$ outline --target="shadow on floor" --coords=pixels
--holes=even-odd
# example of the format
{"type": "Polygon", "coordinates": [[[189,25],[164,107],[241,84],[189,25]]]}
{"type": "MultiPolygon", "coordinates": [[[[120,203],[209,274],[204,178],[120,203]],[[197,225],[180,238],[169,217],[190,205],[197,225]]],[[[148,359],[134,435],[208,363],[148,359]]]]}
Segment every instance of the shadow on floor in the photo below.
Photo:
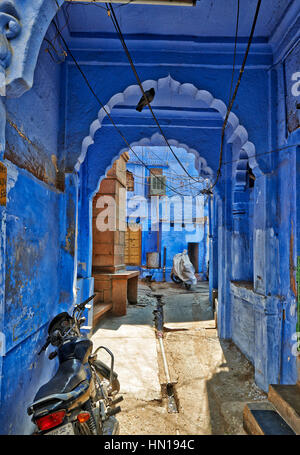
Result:
{"type": "Polygon", "coordinates": [[[142,282],[139,286],[138,305],[129,305],[127,315],[122,317],[109,316],[99,323],[94,332],[96,343],[112,343],[111,349],[116,353],[116,360],[120,362],[121,383],[126,385],[127,399],[128,414],[123,414],[122,421],[130,434],[145,434],[143,425],[138,433],[134,423],[141,418],[140,411],[134,411],[139,399],[147,401],[147,405],[143,402],[142,414],[147,421],[148,434],[159,434],[157,428],[166,424],[169,431],[179,431],[179,434],[244,434],[242,423],[243,408],[246,402],[265,399],[266,397],[254,383],[254,371],[252,365],[232,342],[219,340],[213,321],[213,313],[209,300],[208,283],[200,282],[195,292],[190,292],[169,283],[155,283],[151,289],[142,282]],[[178,380],[176,387],[179,397],[181,408],[178,421],[174,421],[174,415],[161,413],[165,406],[148,400],[157,399],[161,390],[158,380],[158,371],[154,368],[144,378],[143,375],[149,367],[154,365],[157,354],[154,332],[153,311],[156,307],[156,299],[150,295],[154,292],[164,294],[165,307],[164,305],[165,324],[210,321],[202,326],[196,324],[191,330],[181,331],[168,331],[165,338],[165,347],[172,378],[178,380]],[[136,370],[137,363],[143,368],[138,374],[140,383],[138,388],[136,378],[131,382],[132,371],[136,370]],[[150,406],[151,414],[147,413],[150,406]]]}
{"type": "Polygon", "coordinates": [[[266,400],[267,396],[255,383],[254,378],[254,367],[231,340],[219,340],[223,353],[224,361],[210,379],[206,383],[208,403],[211,420],[212,434],[217,434],[240,435],[245,434],[243,427],[243,410],[246,402],[266,400]]]}

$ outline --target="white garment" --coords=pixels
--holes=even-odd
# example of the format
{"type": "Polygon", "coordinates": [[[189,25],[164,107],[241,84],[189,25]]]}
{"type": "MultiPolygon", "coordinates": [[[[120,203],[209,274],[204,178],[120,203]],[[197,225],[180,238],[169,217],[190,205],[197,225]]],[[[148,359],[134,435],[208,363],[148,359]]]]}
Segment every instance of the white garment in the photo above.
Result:
{"type": "Polygon", "coordinates": [[[189,284],[197,284],[197,279],[195,275],[195,270],[191,262],[187,253],[187,250],[185,250],[181,253],[176,254],[173,258],[173,265],[172,272],[184,282],[188,283],[189,284]]]}

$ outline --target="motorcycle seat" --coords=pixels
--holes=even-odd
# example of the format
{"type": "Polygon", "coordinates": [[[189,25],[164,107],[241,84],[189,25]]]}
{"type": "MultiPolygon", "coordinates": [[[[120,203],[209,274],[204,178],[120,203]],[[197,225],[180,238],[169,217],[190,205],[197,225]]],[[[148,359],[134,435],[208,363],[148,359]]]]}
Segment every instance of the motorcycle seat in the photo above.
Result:
{"type": "Polygon", "coordinates": [[[81,382],[77,387],[70,392],[59,394],[48,395],[38,400],[33,402],[27,409],[28,416],[29,415],[35,414],[35,418],[39,415],[45,415],[45,411],[49,413],[56,411],[60,409],[64,409],[67,405],[66,403],[74,402],[81,396],[85,394],[89,388],[90,384],[89,380],[84,380],[86,381],[81,382]]]}
{"type": "Polygon", "coordinates": [[[56,373],[53,378],[41,387],[38,391],[35,397],[34,402],[45,398],[52,395],[58,394],[62,394],[70,392],[78,386],[82,382],[88,379],[87,375],[86,370],[83,365],[79,360],[75,359],[69,359],[60,364],[58,369],[56,373]]]}

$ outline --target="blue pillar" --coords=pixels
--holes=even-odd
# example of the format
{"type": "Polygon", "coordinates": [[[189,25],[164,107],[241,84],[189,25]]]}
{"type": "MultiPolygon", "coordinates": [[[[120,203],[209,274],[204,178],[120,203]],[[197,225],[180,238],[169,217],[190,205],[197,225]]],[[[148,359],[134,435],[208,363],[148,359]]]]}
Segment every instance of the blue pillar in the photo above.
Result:
{"type": "Polygon", "coordinates": [[[60,249],[61,253],[60,274],[61,279],[60,282],[60,303],[68,309],[70,307],[76,302],[76,290],[77,268],[77,242],[78,220],[78,178],[77,174],[70,173],[65,175],[65,192],[64,196],[61,200],[60,215],[61,213],[60,240],[60,249]]]}
{"type": "Polygon", "coordinates": [[[213,289],[218,289],[218,222],[217,205],[216,198],[214,195],[209,202],[209,294],[211,304],[212,302],[212,293],[213,289]]]}
{"type": "MultiPolygon", "coordinates": [[[[86,181],[86,167],[83,165],[81,169],[79,183],[78,222],[78,236],[77,243],[78,247],[77,268],[77,281],[76,285],[77,289],[77,304],[85,300],[94,293],[94,279],[92,276],[92,250],[93,246],[92,237],[93,237],[92,230],[92,200],[93,196],[88,191],[86,181]]],[[[91,310],[86,312],[85,316],[87,319],[87,326],[92,327],[93,321],[93,307],[91,310]]]]}
{"type": "MultiPolygon", "coordinates": [[[[222,189],[218,206],[218,256],[219,260],[218,275],[218,329],[220,338],[227,339],[231,339],[231,302],[230,285],[232,269],[231,256],[232,222],[232,164],[228,164],[222,167],[222,176],[219,184],[222,189]]],[[[232,155],[232,144],[227,144],[225,150],[224,162],[230,162],[230,158],[232,155]]]]}
{"type": "MultiPolygon", "coordinates": [[[[4,323],[4,317],[5,295],[5,273],[6,265],[5,256],[6,234],[6,206],[0,206],[0,408],[2,401],[2,390],[1,386],[2,380],[2,371],[3,357],[5,354],[5,346],[4,323]]],[[[0,97],[0,154],[1,164],[3,159],[5,148],[5,134],[6,112],[4,103],[0,97]]]]}

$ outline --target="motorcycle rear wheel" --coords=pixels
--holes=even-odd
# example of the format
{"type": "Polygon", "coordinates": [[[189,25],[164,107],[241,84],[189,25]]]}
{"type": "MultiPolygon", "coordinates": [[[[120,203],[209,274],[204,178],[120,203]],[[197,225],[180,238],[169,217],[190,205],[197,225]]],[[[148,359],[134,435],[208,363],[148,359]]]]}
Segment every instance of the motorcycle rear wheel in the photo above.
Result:
{"type": "Polygon", "coordinates": [[[86,422],[82,423],[76,422],[74,425],[74,431],[75,435],[91,435],[93,434],[90,429],[87,423],[86,422]]]}

